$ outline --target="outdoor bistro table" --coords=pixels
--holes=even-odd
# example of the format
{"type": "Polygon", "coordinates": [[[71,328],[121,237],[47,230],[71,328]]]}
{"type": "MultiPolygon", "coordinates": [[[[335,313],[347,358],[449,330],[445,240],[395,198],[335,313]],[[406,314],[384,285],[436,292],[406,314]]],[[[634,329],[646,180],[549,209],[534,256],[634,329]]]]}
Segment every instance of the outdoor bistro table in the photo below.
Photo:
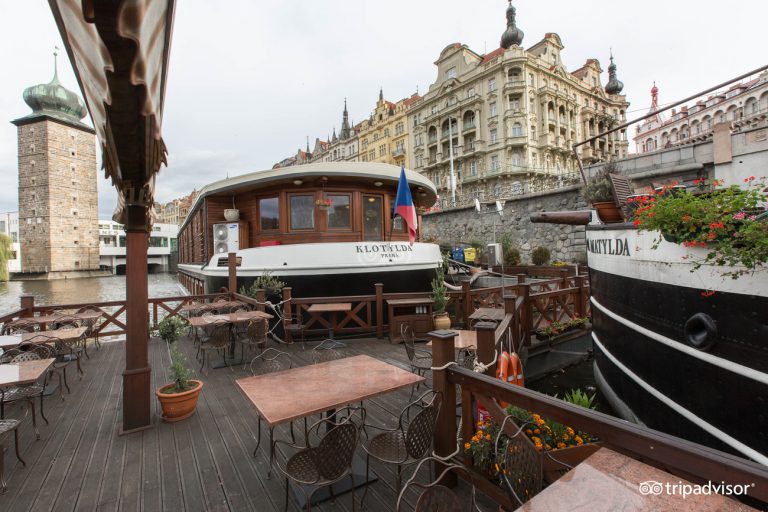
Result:
{"type": "MultiPolygon", "coordinates": [[[[347,313],[351,311],[352,307],[352,303],[323,303],[321,304],[312,304],[307,310],[313,318],[327,324],[324,320],[320,320],[323,313],[330,313],[331,321],[329,328],[329,339],[334,340],[334,332],[337,326],[337,319],[336,317],[337,313],[342,312],[347,313]]],[[[341,342],[339,346],[344,346],[341,342]]]]}
{"type": "Polygon", "coordinates": [[[230,300],[226,301],[216,301],[207,303],[185,304],[181,306],[180,311],[189,313],[194,312],[204,312],[224,308],[230,308],[242,306],[246,306],[244,302],[238,301],[233,301],[230,300]]]}
{"type": "Polygon", "coordinates": [[[26,361],[18,363],[10,363],[0,365],[0,387],[14,386],[34,383],[44,374],[55,361],[55,358],[47,358],[38,360],[26,361]]]}
{"type": "Polygon", "coordinates": [[[51,343],[59,341],[72,341],[78,339],[84,335],[87,329],[86,327],[79,327],[77,328],[70,328],[54,330],[48,330],[40,332],[27,332],[18,334],[6,335],[0,336],[0,347],[4,350],[14,348],[25,342],[42,343],[51,343]]]}
{"type": "MultiPolygon", "coordinates": [[[[194,330],[194,334],[197,339],[198,334],[197,329],[207,327],[216,324],[224,324],[232,326],[238,324],[249,322],[253,319],[263,318],[268,321],[273,318],[273,315],[261,311],[256,310],[252,311],[243,311],[217,315],[205,316],[197,316],[188,318],[187,320],[194,330]]],[[[230,353],[230,359],[234,354],[234,347],[235,343],[233,335],[229,351],[230,353]]],[[[212,366],[213,370],[224,366],[229,366],[225,359],[224,365],[212,366]]],[[[238,365],[244,362],[242,360],[238,365]]]]}
{"type": "MultiPolygon", "coordinates": [[[[246,397],[256,408],[258,413],[269,427],[270,445],[270,469],[274,460],[273,430],[275,426],[358,402],[403,388],[416,385],[425,381],[423,377],[366,355],[351,357],[255,376],[238,379],[236,383],[246,397]],[[290,394],[275,392],[281,389],[290,390],[290,394]]],[[[365,483],[369,476],[355,468],[355,482],[365,483]]],[[[341,491],[336,487],[336,493],[351,489],[351,478],[348,488],[341,491]]],[[[256,446],[256,451],[260,443],[260,437],[256,446]]]]}
{"type": "Polygon", "coordinates": [[[92,322],[98,320],[104,313],[100,311],[89,310],[79,313],[65,314],[52,314],[37,316],[25,317],[22,319],[26,322],[36,323],[43,326],[52,323],[63,321],[79,321],[92,322]]]}

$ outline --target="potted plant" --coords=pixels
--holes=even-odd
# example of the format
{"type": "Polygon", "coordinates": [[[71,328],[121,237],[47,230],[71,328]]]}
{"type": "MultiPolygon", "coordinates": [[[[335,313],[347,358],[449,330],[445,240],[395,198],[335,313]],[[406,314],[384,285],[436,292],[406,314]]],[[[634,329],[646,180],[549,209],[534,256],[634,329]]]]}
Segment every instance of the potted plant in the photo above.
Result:
{"type": "Polygon", "coordinates": [[[203,386],[203,382],[198,380],[190,379],[191,370],[186,365],[186,360],[175,344],[169,344],[169,350],[171,361],[169,372],[172,382],[157,389],[156,394],[163,410],[163,419],[167,422],[176,422],[190,417],[195,411],[199,396],[203,386]]]}
{"type": "Polygon", "coordinates": [[[535,333],[538,339],[544,341],[548,341],[551,343],[565,337],[574,330],[581,329],[588,323],[588,317],[578,317],[562,322],[556,321],[542,328],[538,329],[535,333]]]}
{"type": "Polygon", "coordinates": [[[234,196],[232,198],[232,209],[225,209],[223,213],[226,221],[231,222],[235,222],[239,220],[239,209],[236,208],[234,196]]]}
{"type": "Polygon", "coordinates": [[[545,247],[539,246],[532,250],[531,256],[531,260],[533,264],[538,266],[545,265],[549,262],[551,255],[550,251],[545,247]]]}
{"type": "Polygon", "coordinates": [[[181,317],[168,315],[159,323],[156,332],[165,342],[170,344],[174,342],[182,335],[183,331],[187,326],[187,324],[181,317]]]}
{"type": "Polygon", "coordinates": [[[610,178],[610,174],[620,171],[618,167],[615,163],[608,163],[599,170],[594,177],[590,178],[581,189],[581,196],[596,209],[601,220],[606,223],[616,222],[620,222],[622,219],[621,213],[614,200],[612,184],[610,178]]]}
{"type": "Polygon", "coordinates": [[[696,194],[686,191],[669,194],[661,193],[645,201],[637,208],[635,224],[640,230],[655,231],[660,233],[653,246],[657,248],[663,239],[690,248],[690,253],[684,257],[691,265],[691,271],[697,270],[704,264],[713,265],[723,269],[722,275],[735,278],[752,272],[768,264],[768,219],[764,210],[768,195],[763,191],[767,179],[750,176],[743,187],[734,185],[716,189],[723,183],[706,181],[697,183],[703,190],[696,194]]]}
{"type": "Polygon", "coordinates": [[[451,321],[445,309],[448,299],[443,268],[441,265],[437,270],[435,278],[433,278],[432,283],[433,317],[435,330],[449,329],[451,325],[451,321]]]}

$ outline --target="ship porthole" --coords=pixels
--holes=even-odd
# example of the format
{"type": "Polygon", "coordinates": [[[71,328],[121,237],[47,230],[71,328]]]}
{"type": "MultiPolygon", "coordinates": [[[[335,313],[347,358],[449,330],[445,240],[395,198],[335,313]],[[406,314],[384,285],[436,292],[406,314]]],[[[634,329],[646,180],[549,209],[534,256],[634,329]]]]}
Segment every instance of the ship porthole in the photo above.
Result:
{"type": "Polygon", "coordinates": [[[708,315],[704,313],[696,313],[687,320],[684,327],[684,332],[686,341],[695,348],[702,350],[707,350],[714,344],[717,330],[715,321],[708,315]]]}

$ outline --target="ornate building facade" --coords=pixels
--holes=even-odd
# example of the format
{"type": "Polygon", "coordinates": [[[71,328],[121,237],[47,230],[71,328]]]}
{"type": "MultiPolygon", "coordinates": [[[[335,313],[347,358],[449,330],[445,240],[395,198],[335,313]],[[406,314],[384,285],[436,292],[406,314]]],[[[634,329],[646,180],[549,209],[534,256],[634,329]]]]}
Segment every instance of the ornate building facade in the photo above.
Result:
{"type": "Polygon", "coordinates": [[[62,86],[55,69],[51,82],[30,87],[24,91],[24,100],[32,110],[31,114],[11,122],[18,127],[19,217],[19,242],[24,248],[21,254],[20,278],[64,278],[99,269],[98,206],[95,130],[81,122],[87,113],[84,103],[76,94],[62,86]]]}
{"type": "MultiPolygon", "coordinates": [[[[609,82],[604,89],[601,84],[601,67],[597,59],[590,59],[579,69],[569,72],[562,63],[561,54],[564,47],[558,35],[550,32],[540,41],[528,49],[522,48],[523,32],[516,26],[515,9],[511,4],[507,10],[507,27],[502,36],[500,48],[482,56],[461,43],[449,44],[437,58],[437,78],[423,97],[412,104],[407,115],[413,151],[409,161],[411,167],[429,177],[437,186],[443,207],[452,206],[450,168],[453,162],[457,206],[470,204],[474,198],[487,201],[559,186],[576,180],[577,164],[572,151],[573,144],[625,120],[628,103],[621,93],[623,85],[617,78],[615,65],[611,62],[609,82]]],[[[578,151],[585,163],[626,157],[628,146],[625,131],[593,142],[578,151]]]]}
{"type": "Polygon", "coordinates": [[[359,157],[359,146],[358,133],[360,128],[359,125],[354,126],[350,123],[346,100],[345,98],[342,119],[341,129],[338,136],[334,127],[332,135],[327,142],[317,139],[315,149],[311,156],[311,162],[321,161],[325,162],[340,161],[358,161],[359,157]]]}
{"type": "MultiPolygon", "coordinates": [[[[644,153],[679,145],[710,141],[713,136],[714,124],[730,123],[731,129],[735,131],[768,126],[768,72],[764,72],[758,77],[732,86],[725,90],[698,101],[693,106],[682,106],[679,111],[672,109],[670,119],[666,118],[660,114],[650,117],[640,124],[633,139],[637,146],[637,152],[644,153]]],[[[658,109],[658,88],[654,82],[651,92],[651,113],[658,109]]]]}
{"type": "Polygon", "coordinates": [[[368,120],[363,121],[360,125],[359,135],[360,147],[360,161],[379,162],[392,164],[400,166],[407,164],[408,155],[412,152],[408,118],[409,110],[422,98],[416,94],[394,103],[384,99],[383,90],[380,90],[379,97],[375,108],[368,120]]]}

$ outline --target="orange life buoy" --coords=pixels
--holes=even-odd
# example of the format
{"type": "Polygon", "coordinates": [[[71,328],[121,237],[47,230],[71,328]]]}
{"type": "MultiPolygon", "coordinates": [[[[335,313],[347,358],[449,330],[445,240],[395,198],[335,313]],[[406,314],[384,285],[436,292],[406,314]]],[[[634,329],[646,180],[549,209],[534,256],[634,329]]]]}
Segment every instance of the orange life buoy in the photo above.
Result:
{"type": "Polygon", "coordinates": [[[513,351],[509,356],[510,360],[508,370],[507,382],[523,387],[524,387],[524,380],[523,369],[521,361],[517,353],[513,351]]]}
{"type": "MultiPolygon", "coordinates": [[[[502,380],[503,382],[507,382],[509,377],[510,363],[510,355],[507,351],[503,351],[499,357],[497,361],[497,365],[496,378],[502,380]]],[[[498,401],[499,405],[503,408],[509,407],[509,404],[503,401],[498,401]]]]}

